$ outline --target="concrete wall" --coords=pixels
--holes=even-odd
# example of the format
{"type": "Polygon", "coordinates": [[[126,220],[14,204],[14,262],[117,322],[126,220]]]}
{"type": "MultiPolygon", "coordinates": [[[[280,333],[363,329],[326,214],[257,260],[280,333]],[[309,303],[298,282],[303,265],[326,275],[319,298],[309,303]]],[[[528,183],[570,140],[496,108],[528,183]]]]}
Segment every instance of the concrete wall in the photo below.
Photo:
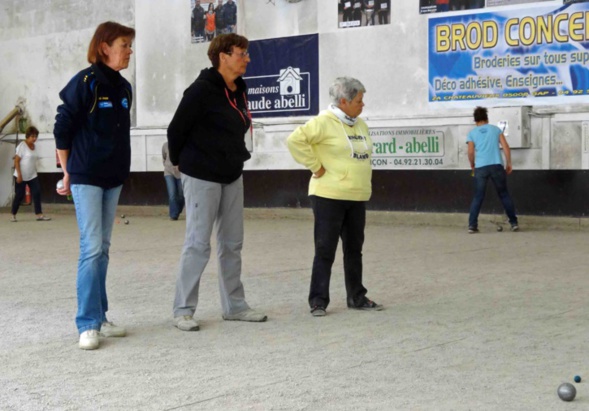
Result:
{"type": "MultiPolygon", "coordinates": [[[[59,91],[74,73],[86,66],[85,56],[87,45],[97,24],[109,19],[133,26],[137,29],[134,62],[123,73],[135,87],[132,172],[161,171],[160,149],[165,137],[166,128],[186,88],[203,68],[210,65],[206,54],[207,44],[191,44],[189,27],[190,0],[106,0],[100,1],[62,0],[30,2],[3,0],[0,16],[0,59],[3,65],[0,77],[0,117],[10,111],[19,97],[26,99],[27,117],[42,133],[39,143],[42,159],[39,165],[40,172],[56,172],[53,142],[51,132],[59,91]]],[[[446,144],[452,161],[442,168],[468,169],[464,140],[472,124],[472,105],[432,105],[427,102],[428,83],[427,38],[428,15],[419,15],[416,0],[393,0],[391,25],[338,30],[337,0],[306,0],[292,4],[284,0],[239,0],[238,31],[253,40],[319,32],[320,108],[328,104],[327,86],[334,77],[348,75],[362,79],[367,89],[364,116],[371,127],[397,128],[402,127],[443,127],[447,136],[446,144]]],[[[514,168],[528,170],[589,170],[589,124],[588,105],[547,105],[531,107],[529,117],[529,146],[513,150],[514,168]]],[[[287,152],[284,143],[286,136],[307,118],[289,117],[256,120],[251,146],[254,156],[246,165],[246,170],[289,170],[300,169],[287,152]]],[[[0,206],[9,202],[10,168],[6,161],[14,147],[8,144],[0,144],[0,206]]]]}
{"type": "MultiPolygon", "coordinates": [[[[30,125],[35,125],[42,134],[37,142],[41,159],[38,168],[41,173],[55,171],[55,147],[51,133],[57,106],[60,102],[58,94],[73,75],[88,65],[86,58],[88,45],[97,25],[110,19],[131,26],[135,26],[135,0],[103,0],[97,1],[75,0],[26,1],[2,0],[0,6],[0,119],[12,110],[19,99],[25,99],[25,114],[30,125]]],[[[11,201],[12,156],[15,148],[14,143],[0,143],[0,207],[11,201]]],[[[135,66],[134,61],[122,74],[135,85],[135,66]]],[[[0,136],[16,131],[12,124],[0,132],[0,136]]],[[[15,140],[15,135],[7,135],[4,140],[15,140]]]]}

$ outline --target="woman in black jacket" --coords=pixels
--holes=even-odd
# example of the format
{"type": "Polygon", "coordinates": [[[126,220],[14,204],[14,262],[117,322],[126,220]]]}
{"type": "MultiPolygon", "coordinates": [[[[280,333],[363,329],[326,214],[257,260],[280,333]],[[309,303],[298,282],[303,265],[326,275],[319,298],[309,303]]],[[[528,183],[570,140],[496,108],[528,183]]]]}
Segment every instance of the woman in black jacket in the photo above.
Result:
{"type": "Polygon", "coordinates": [[[245,37],[235,34],[223,34],[214,38],[209,47],[208,55],[214,67],[202,70],[198,78],[186,91],[169,126],[167,134],[170,158],[173,165],[178,166],[181,173],[186,207],[186,233],[177,279],[175,299],[173,309],[175,326],[184,331],[197,331],[200,325],[193,317],[197,307],[200,278],[210,258],[210,240],[214,226],[216,228],[219,281],[223,319],[230,320],[261,322],[267,320],[265,315],[251,309],[246,302],[241,277],[241,252],[243,241],[243,187],[242,174],[244,162],[251,157],[245,145],[244,136],[252,125],[247,103],[247,89],[242,77],[250,60],[247,49],[249,42],[245,37]]]}

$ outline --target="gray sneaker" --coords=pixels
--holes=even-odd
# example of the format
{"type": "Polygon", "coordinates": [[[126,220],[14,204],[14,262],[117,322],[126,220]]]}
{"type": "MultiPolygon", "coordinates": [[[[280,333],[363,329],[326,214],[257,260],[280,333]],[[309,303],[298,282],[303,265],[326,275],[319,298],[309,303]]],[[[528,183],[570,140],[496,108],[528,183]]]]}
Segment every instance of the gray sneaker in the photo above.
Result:
{"type": "Polygon", "coordinates": [[[267,316],[252,309],[247,309],[247,310],[234,314],[224,314],[223,317],[224,320],[233,321],[262,322],[267,321],[267,316]]]}
{"type": "Polygon", "coordinates": [[[315,305],[310,311],[313,317],[321,317],[326,316],[326,311],[325,307],[317,305],[315,305]]]}
{"type": "Polygon", "coordinates": [[[125,337],[126,335],[126,329],[123,327],[118,326],[114,324],[115,323],[108,321],[104,321],[101,326],[100,333],[101,334],[105,337],[125,337]]]}
{"type": "Polygon", "coordinates": [[[361,303],[356,305],[353,301],[349,300],[347,304],[349,309],[352,309],[368,311],[379,311],[383,310],[384,307],[365,297],[364,297],[361,303]]]}
{"type": "Polygon", "coordinates": [[[176,317],[174,319],[174,325],[179,329],[183,331],[198,331],[199,329],[199,324],[192,316],[186,315],[182,316],[176,317]]]}
{"type": "Polygon", "coordinates": [[[511,226],[511,230],[512,232],[516,232],[519,231],[519,227],[518,224],[512,224],[511,226]]]}

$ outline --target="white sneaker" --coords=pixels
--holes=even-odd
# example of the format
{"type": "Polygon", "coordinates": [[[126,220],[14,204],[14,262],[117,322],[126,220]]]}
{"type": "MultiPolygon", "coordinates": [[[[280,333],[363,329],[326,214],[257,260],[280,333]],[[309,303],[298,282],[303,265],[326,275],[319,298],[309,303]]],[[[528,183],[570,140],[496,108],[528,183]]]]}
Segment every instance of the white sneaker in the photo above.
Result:
{"type": "Polygon", "coordinates": [[[199,329],[199,324],[192,316],[186,315],[182,316],[176,317],[174,319],[174,325],[179,329],[183,331],[198,331],[199,329]]]}
{"type": "Polygon", "coordinates": [[[126,335],[126,329],[123,327],[118,326],[114,324],[115,323],[108,321],[106,321],[102,323],[100,333],[101,334],[106,337],[125,337],[126,335]]]}
{"type": "Polygon", "coordinates": [[[224,320],[238,321],[257,322],[263,322],[267,320],[267,316],[252,309],[247,309],[247,310],[234,314],[224,314],[223,317],[224,320]]]}
{"type": "Polygon", "coordinates": [[[79,343],[79,348],[85,350],[93,350],[99,348],[99,334],[98,330],[92,329],[85,331],[80,334],[79,343]]]}

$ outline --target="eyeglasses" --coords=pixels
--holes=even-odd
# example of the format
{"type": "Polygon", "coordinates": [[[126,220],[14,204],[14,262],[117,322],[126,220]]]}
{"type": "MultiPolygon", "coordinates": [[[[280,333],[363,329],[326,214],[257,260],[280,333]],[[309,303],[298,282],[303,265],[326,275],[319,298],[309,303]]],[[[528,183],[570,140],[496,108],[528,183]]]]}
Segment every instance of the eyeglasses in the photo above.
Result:
{"type": "Polygon", "coordinates": [[[243,58],[249,57],[250,53],[247,51],[239,53],[234,52],[230,52],[224,53],[229,55],[236,54],[238,57],[243,58]]]}

